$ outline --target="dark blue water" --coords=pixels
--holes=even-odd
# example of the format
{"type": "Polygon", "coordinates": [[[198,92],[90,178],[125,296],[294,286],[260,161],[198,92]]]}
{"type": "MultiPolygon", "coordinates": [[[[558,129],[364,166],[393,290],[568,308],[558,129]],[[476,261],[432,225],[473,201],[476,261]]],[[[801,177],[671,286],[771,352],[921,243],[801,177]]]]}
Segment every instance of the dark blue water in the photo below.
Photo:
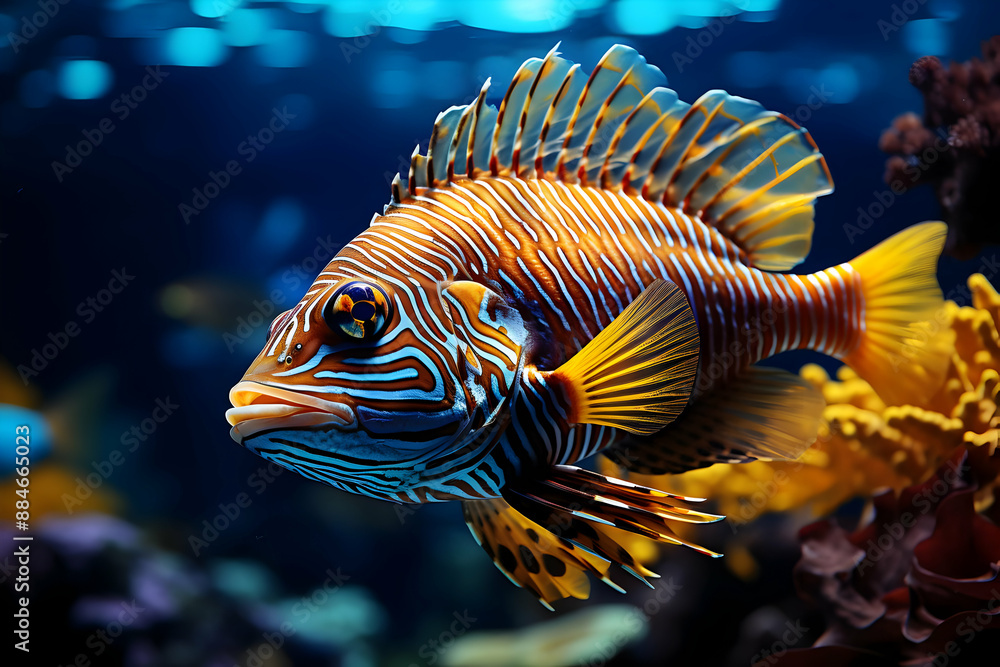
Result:
{"type": "MultiPolygon", "coordinates": [[[[2,10],[0,56],[0,284],[2,353],[12,377],[5,401],[46,409],[78,391],[93,396],[95,373],[107,387],[60,449],[58,434],[48,464],[75,478],[120,450],[124,460],[101,485],[113,513],[141,527],[153,542],[205,572],[220,567],[242,581],[232,558],[272,573],[274,594],[253,593],[270,602],[316,591],[331,568],[348,574],[362,597],[335,613],[320,637],[359,618],[364,627],[342,641],[286,647],[300,664],[432,664],[422,646],[441,631],[455,611],[472,610],[478,629],[524,626],[549,614],[504,580],[470,539],[457,506],[435,506],[400,517],[394,507],[322,488],[286,472],[270,478],[258,459],[231,442],[224,416],[228,391],[260,348],[274,305],[295,303],[329,255],[361,230],[388,200],[390,179],[428,135],[437,112],[470,99],[488,76],[493,78],[490,101],[497,103],[517,65],[561,42],[561,52],[588,71],[614,42],[632,45],[666,73],[670,86],[689,102],[713,87],[757,100],[806,126],[825,155],[838,189],[817,205],[815,241],[803,273],[845,261],[904,227],[940,214],[928,187],[895,197],[882,180],[885,156],[876,146],[881,132],[899,113],[922,110],[921,96],[907,81],[908,66],[922,54],[966,61],[1000,26],[1000,5],[970,0],[801,2],[769,0],[673,3],[646,2],[410,3],[153,2],[51,1],[10,3],[2,10]],[[251,501],[209,542],[203,528],[242,494],[251,501]],[[22,379],[16,371],[54,339],[65,347],[22,379]],[[865,211],[883,210],[860,237],[846,230],[865,211]],[[148,434],[157,399],[178,406],[148,434]],[[144,436],[137,444],[126,436],[135,425],[144,436]]],[[[676,610],[653,618],[653,635],[617,659],[619,664],[726,664],[743,664],[759,647],[740,645],[740,622],[760,604],[796,607],[788,573],[798,554],[793,545],[776,555],[757,584],[743,584],[719,567],[670,551],[668,570],[684,573],[691,593],[676,610]]],[[[219,624],[217,633],[248,632],[214,654],[246,664],[245,648],[256,644],[250,603],[219,624]]],[[[52,613],[48,631],[39,611],[38,630],[85,647],[89,627],[81,615],[52,613]]],[[[946,293],[982,263],[942,259],[940,277],[946,293]]],[[[199,664],[162,656],[163,637],[150,631],[151,662],[115,655],[136,664],[199,664]]],[[[69,515],[62,495],[76,493],[72,485],[52,487],[54,518],[69,515]]],[[[803,353],[782,358],[789,369],[821,358],[803,353]]],[[[71,601],[51,591],[51,608],[71,608],[71,601]]],[[[617,599],[594,586],[598,602],[617,599]]],[[[72,649],[51,658],[71,660],[72,649]]]]}

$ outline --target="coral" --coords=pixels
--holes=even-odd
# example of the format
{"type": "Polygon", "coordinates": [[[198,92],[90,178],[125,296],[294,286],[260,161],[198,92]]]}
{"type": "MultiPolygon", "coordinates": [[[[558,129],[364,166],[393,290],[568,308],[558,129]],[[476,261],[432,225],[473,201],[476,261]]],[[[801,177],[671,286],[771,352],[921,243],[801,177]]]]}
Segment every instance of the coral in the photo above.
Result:
{"type": "Polygon", "coordinates": [[[791,651],[769,663],[777,666],[867,664],[940,665],[957,657],[955,664],[983,664],[982,657],[994,655],[1000,643],[1000,528],[974,511],[975,473],[967,451],[959,451],[926,482],[906,488],[898,496],[889,490],[874,497],[872,519],[850,534],[833,521],[821,521],[801,530],[802,557],[795,569],[795,581],[801,597],[822,609],[828,628],[810,649],[791,651]]]}
{"type": "MultiPolygon", "coordinates": [[[[10,576],[0,578],[0,598],[11,607],[30,590],[30,651],[33,658],[23,664],[80,665],[154,665],[162,667],[189,665],[306,665],[361,664],[351,653],[365,649],[368,637],[381,631],[384,613],[368,593],[356,585],[329,587],[330,579],[308,596],[277,597],[281,587],[276,576],[258,562],[199,558],[161,548],[152,530],[110,515],[90,512],[68,516],[48,516],[32,522],[32,542],[11,542],[16,534],[12,524],[0,524],[0,538],[7,544],[27,544],[30,563],[30,589],[10,576]],[[303,613],[305,600],[309,599],[308,613],[303,613]],[[313,594],[321,590],[323,602],[313,594]]],[[[17,559],[11,554],[3,566],[16,568],[17,559]]]]}
{"type": "Polygon", "coordinates": [[[568,667],[587,664],[605,664],[610,658],[647,633],[649,618],[641,610],[630,605],[608,604],[578,609],[559,617],[512,631],[498,631],[476,630],[457,638],[454,644],[442,657],[444,667],[509,667],[513,665],[524,667],[568,667]]]}
{"type": "Polygon", "coordinates": [[[949,302],[930,326],[953,334],[955,347],[944,384],[929,399],[919,400],[916,387],[910,404],[889,405],[850,369],[842,368],[834,381],[818,365],[804,368],[801,376],[822,391],[827,403],[819,440],[799,461],[720,465],[675,476],[659,488],[715,498],[731,521],[746,522],[760,514],[804,507],[824,515],[853,497],[870,497],[871,510],[853,533],[831,519],[812,524],[800,531],[801,558],[794,572],[799,596],[822,611],[827,629],[811,648],[791,650],[768,658],[768,667],[843,665],[992,665],[1000,642],[1000,528],[992,518],[1000,515],[994,495],[1000,470],[1000,410],[1000,296],[982,275],[974,275],[968,280],[970,307],[949,302]]]}
{"type": "Polygon", "coordinates": [[[936,57],[922,57],[914,63],[909,74],[910,81],[924,96],[925,112],[923,121],[914,112],[899,116],[881,136],[879,146],[883,151],[892,155],[886,162],[885,180],[897,194],[921,184],[933,185],[949,228],[946,252],[965,260],[975,254],[983,244],[1000,243],[1000,223],[992,200],[993,186],[1000,176],[1000,35],[982,44],[983,60],[973,59],[965,63],[952,63],[946,68],[936,57]]]}
{"type": "Polygon", "coordinates": [[[963,306],[948,301],[936,321],[936,325],[954,332],[956,346],[944,384],[929,400],[919,401],[915,392],[912,404],[887,405],[870,386],[847,367],[840,368],[834,381],[817,365],[803,367],[802,376],[823,392],[827,405],[818,441],[799,460],[711,466],[656,481],[659,487],[686,495],[712,498],[731,523],[743,524],[767,512],[781,512],[806,506],[817,516],[825,515],[853,497],[868,497],[881,488],[900,490],[925,480],[959,448],[968,448],[981,485],[976,497],[980,510],[990,506],[1000,457],[997,451],[1000,432],[1000,372],[1000,296],[983,276],[976,274],[968,282],[973,306],[963,306]]]}

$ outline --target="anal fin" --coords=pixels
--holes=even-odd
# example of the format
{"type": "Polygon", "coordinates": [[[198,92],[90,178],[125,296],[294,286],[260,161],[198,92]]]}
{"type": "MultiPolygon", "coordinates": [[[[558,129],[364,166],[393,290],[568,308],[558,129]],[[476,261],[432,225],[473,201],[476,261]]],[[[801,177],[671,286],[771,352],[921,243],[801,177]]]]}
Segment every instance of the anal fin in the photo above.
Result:
{"type": "Polygon", "coordinates": [[[784,370],[764,367],[750,367],[728,383],[696,399],[676,421],[653,436],[643,437],[632,436],[604,452],[615,463],[635,473],[653,475],[676,473],[720,463],[736,463],[758,460],[795,459],[815,441],[825,404],[820,392],[797,375],[784,370]]]}

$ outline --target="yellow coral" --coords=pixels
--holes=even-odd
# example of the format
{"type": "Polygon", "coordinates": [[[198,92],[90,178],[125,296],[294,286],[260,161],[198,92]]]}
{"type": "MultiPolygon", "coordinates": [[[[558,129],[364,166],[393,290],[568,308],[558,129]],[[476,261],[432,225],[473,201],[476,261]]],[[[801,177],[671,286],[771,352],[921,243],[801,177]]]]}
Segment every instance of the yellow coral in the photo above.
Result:
{"type": "MultiPolygon", "coordinates": [[[[963,307],[948,301],[936,324],[955,331],[955,348],[945,384],[930,400],[920,401],[914,391],[912,404],[887,405],[868,384],[847,367],[842,367],[833,381],[819,365],[804,366],[800,375],[823,392],[827,405],[818,441],[798,461],[760,462],[738,465],[718,465],[681,474],[637,481],[682,494],[712,498],[720,511],[738,525],[767,512],[779,512],[804,507],[819,515],[826,514],[853,497],[869,496],[880,488],[900,489],[924,480],[961,445],[988,447],[989,455],[995,453],[1000,433],[1000,415],[997,410],[1000,382],[1000,295],[981,274],[968,279],[973,305],[963,307]]],[[[988,490],[980,498],[981,505],[991,501],[988,490]]]]}

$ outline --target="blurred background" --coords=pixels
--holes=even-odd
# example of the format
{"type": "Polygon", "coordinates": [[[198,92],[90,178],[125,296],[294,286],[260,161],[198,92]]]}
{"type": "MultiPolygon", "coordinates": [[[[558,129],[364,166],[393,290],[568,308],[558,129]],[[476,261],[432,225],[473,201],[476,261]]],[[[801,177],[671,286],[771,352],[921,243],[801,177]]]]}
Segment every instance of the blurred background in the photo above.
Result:
{"type": "MultiPolygon", "coordinates": [[[[666,74],[670,85],[688,102],[713,87],[754,99],[808,127],[829,162],[838,190],[817,205],[816,242],[800,273],[846,261],[899,229],[940,215],[932,188],[900,194],[859,236],[847,228],[887,192],[879,135],[897,115],[924,108],[906,73],[920,55],[967,61],[1000,26],[1000,4],[973,0],[843,0],[834,4],[792,0],[527,0],[464,2],[441,0],[15,0],[0,10],[0,445],[0,578],[10,599],[17,572],[8,547],[14,527],[14,427],[31,427],[31,663],[36,664],[411,666],[447,663],[453,642],[487,631],[514,631],[522,651],[507,664],[744,665],[767,656],[793,619],[802,619],[801,646],[813,642],[823,628],[796,597],[789,572],[799,555],[796,518],[765,516],[745,543],[759,567],[752,573],[675,548],[653,558],[663,583],[653,591],[634,585],[625,596],[595,585],[591,601],[565,601],[553,615],[503,578],[470,537],[457,503],[409,509],[345,494],[268,466],[228,438],[227,393],[260,349],[272,316],[294,304],[326,261],[388,202],[390,180],[428,136],[437,112],[470,100],[491,76],[490,102],[498,103],[519,63],[554,46],[588,71],[614,42],[632,45],[666,74]],[[573,625],[532,627],[567,614],[581,614],[573,625]]],[[[940,276],[946,292],[980,267],[981,259],[943,258],[940,276]]],[[[698,535],[708,547],[722,545],[736,530],[722,523],[698,535]]],[[[779,360],[792,370],[823,357],[795,353],[779,360]]]]}

